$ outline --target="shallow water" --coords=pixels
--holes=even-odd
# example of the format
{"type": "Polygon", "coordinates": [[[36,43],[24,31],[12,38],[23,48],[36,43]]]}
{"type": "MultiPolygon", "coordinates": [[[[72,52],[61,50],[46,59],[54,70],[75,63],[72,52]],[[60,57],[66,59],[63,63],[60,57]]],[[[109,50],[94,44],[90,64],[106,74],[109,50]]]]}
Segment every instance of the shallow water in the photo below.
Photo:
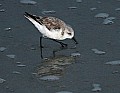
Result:
{"type": "MultiPolygon", "coordinates": [[[[0,63],[0,93],[8,93],[12,92],[17,93],[60,93],[60,92],[65,93],[93,93],[94,86],[91,84],[100,84],[100,89],[99,87],[100,92],[105,93],[119,93],[120,91],[119,87],[120,81],[119,75],[120,69],[119,70],[120,47],[120,28],[119,23],[120,25],[119,14],[120,16],[119,7],[120,0],[111,0],[107,1],[103,0],[98,1],[94,0],[68,0],[64,1],[58,0],[35,0],[36,4],[26,4],[20,3],[20,0],[16,1],[16,0],[10,1],[12,0],[1,0],[0,3],[0,63]],[[73,49],[69,48],[75,45],[73,41],[69,40],[62,41],[68,44],[69,49],[61,50],[55,53],[56,57],[53,57],[53,51],[60,48],[59,44],[49,40],[44,39],[43,42],[44,47],[43,52],[43,56],[49,60],[44,61],[40,56],[39,40],[40,34],[37,30],[29,21],[25,19],[23,15],[25,11],[29,12],[36,15],[55,16],[65,21],[66,23],[71,25],[75,31],[75,36],[79,44],[73,49]],[[102,24],[106,18],[113,17],[115,18],[115,20],[111,19],[114,23],[107,25],[102,24]],[[109,17],[107,16],[100,18],[96,18],[95,15],[100,13],[105,13],[109,14],[109,17]],[[102,55],[95,54],[91,49],[97,49],[103,53],[102,55]],[[79,53],[73,55],[78,55],[75,60],[71,57],[72,53],[79,53]],[[46,10],[49,13],[43,14],[41,13],[46,10]],[[44,76],[48,76],[43,78],[44,80],[39,80],[44,76]],[[109,63],[111,65],[105,65],[109,63]],[[51,13],[52,9],[54,12],[51,13]],[[62,55],[62,60],[60,55],[62,55]],[[56,59],[57,56],[59,60],[56,59]],[[51,70],[49,69],[54,68],[51,70]],[[52,80],[54,81],[47,81],[52,80]]],[[[31,1],[30,0],[25,1],[31,1]]]]}
{"type": "Polygon", "coordinates": [[[46,80],[50,81],[59,80],[60,76],[61,78],[65,72],[65,68],[69,65],[75,63],[75,57],[69,56],[59,56],[51,58],[50,58],[43,61],[42,64],[40,64],[37,68],[36,67],[37,71],[36,77],[41,79],[42,80],[46,80]]]}

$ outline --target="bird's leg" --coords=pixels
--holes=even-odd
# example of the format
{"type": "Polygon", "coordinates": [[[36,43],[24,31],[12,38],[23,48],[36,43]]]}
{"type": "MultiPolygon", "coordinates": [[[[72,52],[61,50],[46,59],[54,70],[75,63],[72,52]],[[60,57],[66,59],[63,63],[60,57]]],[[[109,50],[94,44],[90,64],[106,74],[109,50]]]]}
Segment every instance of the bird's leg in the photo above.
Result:
{"type": "MultiPolygon", "coordinates": [[[[61,42],[54,39],[50,39],[49,37],[49,39],[54,41],[60,44],[61,44],[62,49],[67,48],[67,44],[61,42]]],[[[43,37],[41,35],[40,40],[40,48],[41,54],[41,58],[43,58],[42,51],[43,47],[44,48],[42,44],[42,39],[43,37]]],[[[58,51],[53,51],[53,55],[55,56],[55,52],[59,51],[61,50],[56,50],[58,51]]]]}
{"type": "Polygon", "coordinates": [[[62,45],[60,46],[63,48],[67,48],[67,44],[61,42],[54,39],[50,39],[52,40],[62,45]]]}
{"type": "Polygon", "coordinates": [[[40,40],[40,47],[43,48],[42,42],[42,38],[43,38],[41,35],[40,40]]]}
{"type": "Polygon", "coordinates": [[[40,38],[40,48],[41,54],[41,58],[43,58],[42,53],[42,47],[43,49],[42,42],[42,35],[40,38]]]}

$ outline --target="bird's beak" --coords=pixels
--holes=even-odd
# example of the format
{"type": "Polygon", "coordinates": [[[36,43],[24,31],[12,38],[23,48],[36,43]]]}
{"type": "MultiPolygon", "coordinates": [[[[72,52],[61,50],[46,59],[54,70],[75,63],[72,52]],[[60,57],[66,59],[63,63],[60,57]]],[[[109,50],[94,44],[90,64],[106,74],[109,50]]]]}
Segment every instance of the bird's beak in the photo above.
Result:
{"type": "Polygon", "coordinates": [[[75,43],[76,44],[78,44],[77,40],[76,40],[74,36],[72,39],[75,43]]]}

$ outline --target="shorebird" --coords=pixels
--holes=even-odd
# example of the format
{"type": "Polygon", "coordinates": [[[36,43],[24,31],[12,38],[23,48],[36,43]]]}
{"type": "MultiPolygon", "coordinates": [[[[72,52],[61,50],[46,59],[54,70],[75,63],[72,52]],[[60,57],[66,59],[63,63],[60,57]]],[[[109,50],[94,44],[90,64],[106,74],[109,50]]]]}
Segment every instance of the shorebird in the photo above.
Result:
{"type": "Polygon", "coordinates": [[[33,24],[38,30],[42,35],[40,38],[40,44],[41,54],[41,58],[43,58],[42,53],[42,47],[43,49],[42,42],[42,38],[45,37],[46,37],[52,40],[61,44],[61,47],[67,47],[67,44],[60,42],[60,40],[70,39],[74,40],[75,44],[79,44],[78,43],[75,38],[74,35],[74,31],[71,26],[67,25],[65,22],[58,18],[54,17],[45,17],[33,15],[29,13],[25,12],[24,16],[31,22],[33,23],[33,24]]]}

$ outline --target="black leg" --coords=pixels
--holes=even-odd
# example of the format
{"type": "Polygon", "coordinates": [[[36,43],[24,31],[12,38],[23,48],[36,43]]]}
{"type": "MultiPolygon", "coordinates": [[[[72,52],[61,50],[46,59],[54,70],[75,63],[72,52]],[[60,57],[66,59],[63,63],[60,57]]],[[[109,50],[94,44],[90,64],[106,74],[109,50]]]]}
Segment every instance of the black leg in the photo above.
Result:
{"type": "Polygon", "coordinates": [[[43,38],[41,35],[40,40],[40,47],[43,48],[42,42],[42,38],[43,38]]]}
{"type": "MultiPolygon", "coordinates": [[[[50,39],[49,37],[49,39],[54,41],[60,44],[61,44],[62,49],[67,48],[67,44],[61,42],[54,39],[50,39]]],[[[40,45],[41,57],[43,59],[42,49],[43,47],[42,43],[42,39],[43,37],[41,35],[40,40],[40,45]]],[[[55,56],[55,52],[57,51],[54,51],[53,55],[55,56]]]]}
{"type": "Polygon", "coordinates": [[[40,45],[41,57],[43,60],[42,50],[43,46],[42,45],[42,35],[40,38],[40,45]]]}
{"type": "Polygon", "coordinates": [[[50,39],[52,40],[62,45],[60,46],[63,48],[67,48],[67,44],[61,42],[54,39],[50,39]]]}

